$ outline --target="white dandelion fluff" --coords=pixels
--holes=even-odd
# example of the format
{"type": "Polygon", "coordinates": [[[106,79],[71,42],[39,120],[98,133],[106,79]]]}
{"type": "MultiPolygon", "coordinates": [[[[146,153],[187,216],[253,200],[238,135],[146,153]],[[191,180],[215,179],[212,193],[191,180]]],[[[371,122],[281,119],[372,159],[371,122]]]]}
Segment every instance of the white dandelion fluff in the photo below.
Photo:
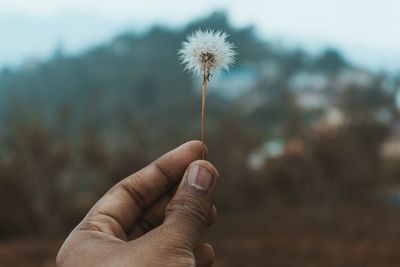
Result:
{"type": "Polygon", "coordinates": [[[205,108],[206,102],[207,82],[210,76],[220,71],[228,70],[230,65],[233,64],[235,53],[233,44],[226,41],[228,34],[221,31],[209,30],[203,31],[198,29],[197,31],[189,35],[178,52],[183,64],[185,65],[185,69],[192,73],[197,77],[203,77],[203,90],[202,101],[201,130],[202,152],[202,159],[205,159],[206,155],[205,148],[205,108]]]}
{"type": "Polygon", "coordinates": [[[221,71],[228,70],[230,65],[234,63],[234,55],[235,57],[234,45],[226,40],[228,36],[225,32],[212,30],[198,30],[193,33],[188,35],[187,40],[183,43],[181,48],[178,53],[182,62],[185,66],[185,69],[192,73],[197,77],[202,77],[208,80],[210,75],[212,75],[221,71]]]}

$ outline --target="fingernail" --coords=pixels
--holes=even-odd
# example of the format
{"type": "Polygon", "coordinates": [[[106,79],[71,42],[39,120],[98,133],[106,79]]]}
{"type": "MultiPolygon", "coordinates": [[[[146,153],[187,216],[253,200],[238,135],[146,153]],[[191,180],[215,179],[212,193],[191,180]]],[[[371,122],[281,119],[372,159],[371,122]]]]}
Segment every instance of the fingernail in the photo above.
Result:
{"type": "Polygon", "coordinates": [[[198,189],[207,190],[211,189],[213,183],[213,179],[214,179],[212,174],[207,168],[199,166],[193,166],[189,168],[187,178],[187,182],[189,185],[194,187],[198,189]]]}

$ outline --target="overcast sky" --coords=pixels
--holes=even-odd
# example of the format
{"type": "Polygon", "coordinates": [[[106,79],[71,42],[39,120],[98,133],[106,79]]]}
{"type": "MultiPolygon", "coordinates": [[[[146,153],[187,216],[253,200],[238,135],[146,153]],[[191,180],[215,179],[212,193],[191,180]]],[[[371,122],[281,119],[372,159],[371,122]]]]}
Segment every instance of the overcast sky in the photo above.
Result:
{"type": "Polygon", "coordinates": [[[110,1],[88,0],[14,0],[0,2],[0,65],[16,63],[27,57],[44,56],[58,44],[63,43],[67,48],[80,49],[99,41],[110,37],[115,33],[129,27],[140,29],[156,23],[178,26],[216,10],[226,10],[234,25],[241,26],[252,24],[257,26],[259,33],[269,38],[282,38],[294,41],[309,48],[319,47],[323,45],[333,45],[341,49],[353,59],[371,66],[395,68],[400,65],[400,0],[244,0],[224,0],[220,1],[210,0],[193,1],[183,0],[143,0],[114,0],[110,1]]]}

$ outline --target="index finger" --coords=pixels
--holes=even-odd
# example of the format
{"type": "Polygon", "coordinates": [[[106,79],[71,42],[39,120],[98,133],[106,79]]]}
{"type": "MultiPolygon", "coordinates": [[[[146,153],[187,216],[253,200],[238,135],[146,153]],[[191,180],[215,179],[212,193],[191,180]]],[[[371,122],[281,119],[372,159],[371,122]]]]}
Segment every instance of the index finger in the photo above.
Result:
{"type": "Polygon", "coordinates": [[[186,143],[162,156],[141,170],[133,174],[121,181],[108,191],[95,205],[81,223],[79,229],[90,230],[95,230],[113,235],[121,239],[127,240],[126,234],[146,208],[169,190],[181,180],[185,170],[190,163],[201,158],[202,154],[202,146],[200,141],[192,141],[186,143]]]}

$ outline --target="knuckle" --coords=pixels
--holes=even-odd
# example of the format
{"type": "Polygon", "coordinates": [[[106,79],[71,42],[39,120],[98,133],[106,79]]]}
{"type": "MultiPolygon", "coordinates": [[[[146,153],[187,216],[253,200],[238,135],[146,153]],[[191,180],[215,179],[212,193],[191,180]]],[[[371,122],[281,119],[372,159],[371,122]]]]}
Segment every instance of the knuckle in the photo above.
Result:
{"type": "Polygon", "coordinates": [[[192,224],[200,224],[206,227],[210,224],[210,215],[211,205],[207,203],[200,201],[193,196],[188,194],[177,196],[171,201],[166,210],[166,217],[173,213],[177,216],[181,217],[185,221],[192,224]]]}
{"type": "Polygon", "coordinates": [[[140,210],[144,210],[147,205],[147,203],[146,194],[141,193],[146,191],[145,188],[141,187],[139,182],[137,181],[141,181],[142,177],[140,173],[136,173],[131,176],[135,178],[133,179],[128,182],[128,180],[125,180],[119,183],[119,186],[121,190],[126,192],[137,206],[140,210]]]}

